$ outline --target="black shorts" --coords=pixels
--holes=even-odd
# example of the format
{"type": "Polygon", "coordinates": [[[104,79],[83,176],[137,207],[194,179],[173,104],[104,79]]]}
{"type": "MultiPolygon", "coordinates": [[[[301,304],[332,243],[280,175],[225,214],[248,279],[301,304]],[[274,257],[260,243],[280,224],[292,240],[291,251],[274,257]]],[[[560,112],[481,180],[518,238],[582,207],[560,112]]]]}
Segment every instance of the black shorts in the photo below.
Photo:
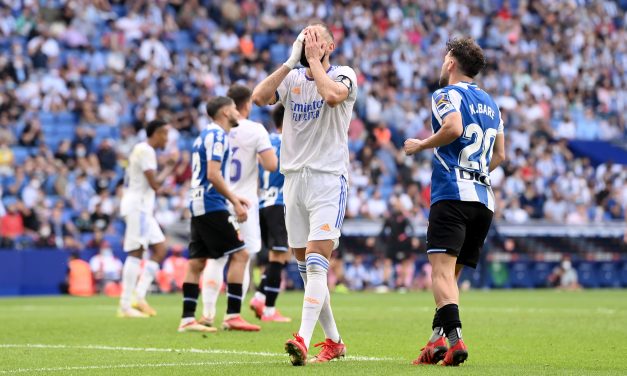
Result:
{"type": "Polygon", "coordinates": [[[238,230],[230,218],[230,213],[227,211],[217,211],[215,212],[210,212],[200,216],[192,217],[191,222],[191,239],[189,247],[189,258],[207,258],[216,259],[226,255],[234,253],[245,248],[245,243],[241,238],[238,230]]]}
{"type": "Polygon", "coordinates": [[[274,205],[260,209],[259,213],[260,225],[262,240],[268,250],[283,252],[287,252],[288,250],[287,233],[285,221],[285,213],[283,205],[274,205]]]}
{"type": "Polygon", "coordinates": [[[470,202],[445,200],[438,202],[431,206],[427,235],[427,253],[447,253],[458,258],[456,263],[476,268],[482,248],[489,230],[493,216],[493,212],[480,202],[470,202]]]}

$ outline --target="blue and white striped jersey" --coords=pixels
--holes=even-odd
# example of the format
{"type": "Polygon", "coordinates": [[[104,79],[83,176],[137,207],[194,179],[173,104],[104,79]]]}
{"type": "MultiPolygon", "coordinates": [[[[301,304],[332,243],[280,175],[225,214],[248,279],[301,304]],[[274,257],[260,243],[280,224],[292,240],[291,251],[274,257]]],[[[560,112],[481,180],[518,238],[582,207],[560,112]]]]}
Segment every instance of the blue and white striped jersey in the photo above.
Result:
{"type": "Polygon", "coordinates": [[[434,153],[431,194],[431,203],[433,204],[441,200],[451,200],[480,202],[493,211],[495,206],[493,192],[490,184],[489,171],[490,162],[497,133],[503,133],[503,124],[498,107],[490,96],[475,84],[461,82],[456,84],[447,86],[434,92],[432,99],[432,126],[434,134],[439,130],[445,117],[453,112],[460,112],[462,117],[463,135],[450,144],[435,149],[434,153]]]}
{"type": "MultiPolygon", "coordinates": [[[[266,171],[259,165],[260,191],[259,209],[275,205],[284,205],[283,196],[284,175],[280,171],[280,166],[278,166],[277,170],[273,172],[266,171]]],[[[270,136],[270,142],[280,162],[281,134],[273,133],[270,136]]]]}
{"type": "Polygon", "coordinates": [[[210,212],[228,210],[227,200],[213,186],[207,177],[208,165],[211,161],[216,161],[221,162],[221,173],[226,182],[229,182],[230,172],[230,151],[228,135],[219,125],[212,123],[206,127],[194,141],[192,151],[192,176],[190,188],[190,209],[193,216],[199,216],[210,212]]]}

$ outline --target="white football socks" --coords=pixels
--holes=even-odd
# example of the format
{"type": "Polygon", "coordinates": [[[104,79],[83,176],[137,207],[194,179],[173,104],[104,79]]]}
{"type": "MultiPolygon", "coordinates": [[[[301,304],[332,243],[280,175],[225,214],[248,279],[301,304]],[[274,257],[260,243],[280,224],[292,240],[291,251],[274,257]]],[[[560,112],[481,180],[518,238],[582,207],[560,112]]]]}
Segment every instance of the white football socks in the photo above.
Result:
{"type": "Polygon", "coordinates": [[[145,265],[136,288],[135,292],[137,300],[140,301],[145,300],[146,296],[148,290],[152,284],[160,268],[159,264],[152,260],[148,260],[145,265]]]}
{"type": "Polygon", "coordinates": [[[251,259],[249,256],[244,272],[243,280],[242,285],[242,301],[245,301],[246,296],[250,286],[250,269],[251,259]]]}
{"type": "MultiPolygon", "coordinates": [[[[325,338],[329,338],[335,342],[340,342],[340,336],[333,314],[331,307],[331,303],[330,294],[327,287],[327,296],[325,300],[322,308],[320,312],[318,320],[325,334],[325,338]]],[[[297,260],[298,269],[303,280],[306,287],[307,283],[306,262],[297,260]]]]}
{"type": "Polygon", "coordinates": [[[228,256],[224,256],[218,259],[208,259],[202,277],[202,290],[203,316],[212,319],[215,317],[217,300],[222,286],[225,266],[228,260],[228,256]]]}
{"type": "Polygon", "coordinates": [[[127,310],[131,308],[131,303],[132,295],[135,289],[140,272],[141,268],[141,261],[139,258],[131,256],[127,256],[123,267],[122,280],[122,290],[120,298],[120,308],[123,310],[127,310]]]}

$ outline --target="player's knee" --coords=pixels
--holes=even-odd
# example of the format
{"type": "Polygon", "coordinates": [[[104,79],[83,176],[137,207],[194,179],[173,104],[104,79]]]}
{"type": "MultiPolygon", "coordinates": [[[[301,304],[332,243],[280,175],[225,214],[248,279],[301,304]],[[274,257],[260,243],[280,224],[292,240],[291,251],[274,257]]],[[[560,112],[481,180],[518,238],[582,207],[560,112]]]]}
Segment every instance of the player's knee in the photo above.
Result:
{"type": "Polygon", "coordinates": [[[307,252],[306,258],[311,254],[319,254],[328,259],[329,259],[333,250],[335,245],[334,240],[321,240],[317,241],[312,241],[308,242],[307,247],[306,254],[307,252]]]}
{"type": "Polygon", "coordinates": [[[434,267],[432,270],[432,281],[441,280],[455,280],[455,278],[454,271],[439,267],[434,267]]]}
{"type": "Polygon", "coordinates": [[[249,253],[243,250],[238,252],[237,252],[230,255],[230,262],[233,263],[246,263],[249,258],[249,253]]]}
{"type": "Polygon", "coordinates": [[[320,254],[316,253],[308,253],[306,259],[306,265],[307,275],[309,276],[322,275],[326,276],[329,268],[329,262],[326,257],[320,254]]]}
{"type": "Polygon", "coordinates": [[[188,261],[188,265],[189,271],[195,275],[199,275],[203,270],[205,266],[205,259],[189,259],[188,261]]]}

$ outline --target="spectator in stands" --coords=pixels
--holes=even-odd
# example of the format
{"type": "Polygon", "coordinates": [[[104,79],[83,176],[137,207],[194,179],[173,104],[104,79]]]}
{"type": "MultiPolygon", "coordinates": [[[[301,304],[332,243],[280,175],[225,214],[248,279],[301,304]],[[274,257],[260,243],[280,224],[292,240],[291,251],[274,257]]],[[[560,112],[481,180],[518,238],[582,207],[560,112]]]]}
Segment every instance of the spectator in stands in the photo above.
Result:
{"type": "Polygon", "coordinates": [[[120,117],[122,113],[122,105],[114,100],[111,95],[105,93],[104,100],[98,106],[98,117],[101,122],[107,125],[114,126],[118,124],[120,117]]]}
{"type": "Polygon", "coordinates": [[[69,168],[73,168],[75,165],[75,160],[71,149],[72,147],[71,140],[65,139],[60,142],[56,152],[55,151],[54,158],[60,161],[69,168]]]}
{"type": "Polygon", "coordinates": [[[86,210],[82,210],[78,216],[73,219],[74,225],[78,231],[78,232],[83,233],[89,233],[93,232],[94,228],[94,224],[91,219],[89,212],[86,210]]]}
{"type": "Polygon", "coordinates": [[[29,147],[36,146],[40,143],[43,136],[39,119],[33,118],[27,123],[20,136],[19,141],[19,145],[29,147]]]}
{"type": "Polygon", "coordinates": [[[13,171],[14,155],[12,150],[4,139],[0,139],[0,177],[7,176],[13,176],[13,171]]]}
{"type": "Polygon", "coordinates": [[[77,239],[78,231],[72,222],[67,220],[63,216],[63,203],[59,201],[51,211],[51,215],[49,220],[40,226],[40,237],[39,242],[40,246],[49,247],[54,247],[63,250],[77,250],[81,249],[81,244],[77,239]]]}
{"type": "Polygon", "coordinates": [[[93,233],[93,237],[85,244],[85,247],[89,249],[100,249],[102,245],[106,240],[104,238],[104,232],[96,228],[93,233]]]}
{"type": "Polygon", "coordinates": [[[98,160],[101,173],[105,177],[109,179],[113,178],[115,176],[115,172],[117,165],[117,156],[115,151],[113,147],[113,143],[111,139],[104,139],[99,146],[96,155],[98,160]]]}
{"type": "Polygon", "coordinates": [[[0,218],[0,248],[11,248],[15,247],[17,238],[25,234],[25,230],[22,216],[18,209],[17,203],[14,203],[7,206],[6,211],[0,218]]]}
{"type": "Polygon", "coordinates": [[[575,210],[570,212],[566,217],[566,223],[570,225],[584,225],[589,223],[590,219],[589,220],[588,208],[585,203],[581,201],[577,203],[575,210]]]}
{"type": "Polygon", "coordinates": [[[105,291],[107,285],[112,284],[120,284],[123,265],[121,261],[114,254],[108,242],[104,241],[100,244],[99,252],[90,259],[89,263],[90,267],[96,287],[96,291],[101,293],[105,291]]]}
{"type": "Polygon", "coordinates": [[[347,286],[351,290],[363,290],[369,286],[370,280],[370,274],[368,270],[364,264],[364,260],[363,255],[359,254],[354,255],[354,259],[346,268],[344,274],[344,280],[347,286]]]}
{"type": "Polygon", "coordinates": [[[75,182],[69,184],[67,190],[65,197],[71,205],[72,209],[78,212],[89,209],[89,202],[91,198],[95,195],[95,191],[87,178],[87,174],[81,173],[76,178],[75,182]]]}
{"type": "Polygon", "coordinates": [[[529,218],[540,219],[544,217],[543,209],[544,205],[544,196],[538,193],[534,185],[530,183],[527,183],[525,190],[523,194],[520,198],[520,207],[528,213],[529,218]]]}
{"type": "Polygon", "coordinates": [[[44,199],[45,195],[41,189],[41,182],[38,178],[34,178],[30,180],[30,181],[22,191],[21,196],[22,201],[27,208],[33,208],[44,199]]]}

